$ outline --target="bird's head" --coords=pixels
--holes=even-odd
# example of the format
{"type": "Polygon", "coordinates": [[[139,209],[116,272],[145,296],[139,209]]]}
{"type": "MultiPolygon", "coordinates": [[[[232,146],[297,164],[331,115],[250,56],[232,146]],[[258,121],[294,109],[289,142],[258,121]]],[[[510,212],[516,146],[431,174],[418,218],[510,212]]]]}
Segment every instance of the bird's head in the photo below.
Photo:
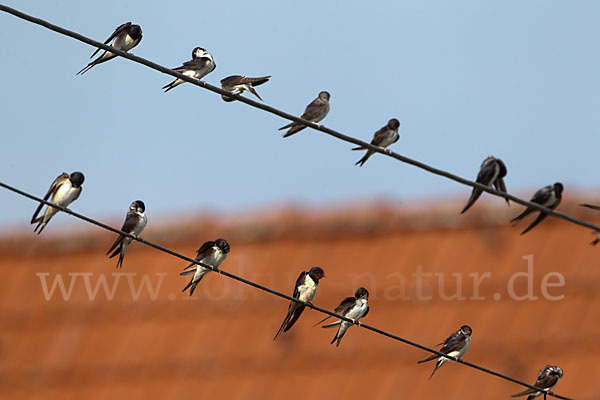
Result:
{"type": "Polygon", "coordinates": [[[309,272],[309,276],[313,279],[313,281],[317,282],[321,279],[325,277],[325,275],[323,269],[319,267],[312,267],[309,272]]]}
{"type": "Polygon", "coordinates": [[[472,331],[471,327],[467,325],[462,325],[460,329],[460,332],[467,337],[470,337],[472,333],[472,331]]]}
{"type": "Polygon", "coordinates": [[[71,173],[69,178],[73,187],[78,188],[83,184],[85,178],[83,173],[76,171],[72,173],[71,173]]]}
{"type": "Polygon", "coordinates": [[[368,299],[369,293],[367,289],[363,287],[360,287],[356,290],[355,294],[355,298],[358,299],[368,299]]]}
{"type": "Polygon", "coordinates": [[[140,200],[135,200],[137,201],[132,202],[129,209],[135,212],[142,213],[145,211],[145,206],[144,202],[140,200]]]}
{"type": "Polygon", "coordinates": [[[388,129],[396,130],[399,128],[400,124],[400,122],[395,118],[391,119],[390,119],[387,125],[388,129]]]}
{"type": "Polygon", "coordinates": [[[317,97],[323,101],[328,102],[330,100],[330,96],[329,92],[325,91],[321,91],[317,97]]]}
{"type": "Polygon", "coordinates": [[[215,241],[216,246],[224,253],[228,253],[230,250],[230,246],[228,242],[224,239],[221,238],[217,239],[215,241]]]}

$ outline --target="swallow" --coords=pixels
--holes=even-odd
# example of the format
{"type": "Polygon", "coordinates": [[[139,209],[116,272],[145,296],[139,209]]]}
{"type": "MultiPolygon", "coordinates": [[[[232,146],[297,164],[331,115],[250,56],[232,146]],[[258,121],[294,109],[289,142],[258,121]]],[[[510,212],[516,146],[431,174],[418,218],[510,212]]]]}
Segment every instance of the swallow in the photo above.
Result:
{"type": "MultiPolygon", "coordinates": [[[[147,224],[147,216],[144,214],[145,210],[145,206],[144,202],[140,200],[132,202],[127,213],[123,226],[121,227],[121,231],[131,234],[138,237],[146,226],[147,224]]],[[[116,267],[121,269],[126,249],[131,243],[133,239],[127,236],[120,234],[106,254],[112,253],[109,258],[114,258],[118,253],[119,257],[116,267]]]]}
{"type": "MultiPolygon", "coordinates": [[[[116,29],[112,34],[104,43],[105,45],[111,42],[110,46],[122,51],[127,52],[139,44],[142,39],[142,31],[141,26],[127,22],[116,28],[116,29]]],[[[76,75],[84,74],[86,72],[96,65],[107,61],[116,57],[117,55],[111,52],[105,50],[103,54],[91,62],[77,73],[76,75]]],[[[97,48],[90,58],[93,58],[101,49],[97,48]]]]}
{"type": "MultiPolygon", "coordinates": [[[[438,351],[452,357],[461,359],[467,351],[470,345],[472,330],[468,325],[463,325],[459,330],[451,334],[444,342],[442,348],[438,351]]],[[[427,362],[439,357],[435,367],[429,378],[430,380],[435,372],[445,363],[449,361],[455,361],[445,357],[440,357],[433,353],[432,355],[422,360],[418,361],[418,363],[422,363],[427,362]]]]}
{"type": "MultiPolygon", "coordinates": [[[[374,133],[374,136],[370,144],[383,148],[386,148],[399,140],[399,135],[398,131],[400,124],[398,120],[394,118],[389,120],[386,126],[383,127],[374,133]]],[[[361,166],[376,152],[359,145],[359,147],[352,148],[353,151],[360,150],[367,150],[367,153],[358,161],[354,164],[361,166]]]]}
{"type": "MultiPolygon", "coordinates": [[[[334,312],[352,320],[356,323],[360,319],[366,316],[369,311],[368,298],[369,294],[366,288],[361,287],[356,290],[354,297],[346,297],[334,310],[334,312]]],[[[336,347],[339,346],[342,339],[346,332],[353,324],[353,323],[347,321],[339,320],[327,325],[322,326],[322,328],[334,328],[338,327],[338,330],[330,344],[336,343],[336,347]]],[[[317,325],[332,317],[329,316],[320,321],[317,325]]]]}
{"type": "Polygon", "coordinates": [[[563,373],[562,369],[557,366],[548,365],[540,370],[535,384],[533,385],[539,388],[544,390],[542,391],[537,391],[531,388],[527,388],[521,392],[511,395],[511,397],[517,397],[527,395],[529,395],[527,400],[532,400],[537,397],[543,394],[546,398],[546,393],[552,389],[562,377],[563,373]]]}
{"type": "MultiPolygon", "coordinates": [[[[477,176],[476,182],[489,187],[493,185],[495,189],[501,192],[507,193],[506,187],[503,178],[507,175],[507,170],[503,161],[490,155],[485,159],[481,165],[480,170],[477,176]]],[[[476,187],[474,187],[471,195],[461,212],[461,214],[465,213],[478,199],[481,195],[483,191],[476,187]]],[[[505,202],[509,203],[508,198],[505,202]]]]}
{"type": "MultiPolygon", "coordinates": [[[[230,246],[226,240],[220,238],[213,241],[207,241],[197,250],[197,254],[195,260],[218,269],[219,266],[225,259],[230,250],[230,246]]],[[[179,275],[184,276],[194,274],[192,278],[184,288],[181,292],[184,292],[190,287],[190,296],[192,295],[200,281],[206,274],[213,270],[191,262],[179,275]]]]}
{"type": "MultiPolygon", "coordinates": [[[[310,303],[314,300],[318,286],[319,280],[325,277],[323,269],[319,267],[312,267],[309,272],[304,271],[301,273],[296,281],[292,297],[306,303],[310,303]]],[[[306,306],[305,304],[292,301],[289,306],[288,312],[282,324],[274,338],[275,341],[283,332],[287,332],[294,324],[298,319],[304,310],[306,306]]]]}
{"type": "MultiPolygon", "coordinates": [[[[195,79],[199,81],[205,76],[212,72],[217,67],[211,54],[206,50],[200,47],[195,47],[192,52],[192,60],[186,62],[181,66],[177,68],[173,68],[173,70],[195,79]]],[[[164,89],[165,93],[185,82],[184,80],[178,78],[161,88],[164,89]]]]}
{"type": "MultiPolygon", "coordinates": [[[[560,203],[562,198],[563,186],[562,184],[557,182],[553,185],[546,186],[536,192],[530,201],[534,203],[539,204],[549,209],[554,210],[560,203]]],[[[526,233],[546,218],[547,214],[540,211],[537,217],[525,230],[521,232],[522,235],[526,233]]],[[[523,212],[511,220],[510,222],[515,222],[514,225],[523,218],[536,210],[535,208],[527,207],[523,212]]]]}
{"type": "MultiPolygon", "coordinates": [[[[330,101],[330,95],[326,90],[319,93],[318,97],[309,104],[300,118],[317,123],[324,119],[327,115],[330,109],[329,99],[330,101]]],[[[283,136],[285,138],[290,136],[306,128],[306,125],[294,121],[278,129],[283,130],[290,128],[283,136]]]]}
{"type": "MultiPolygon", "coordinates": [[[[82,172],[74,172],[70,174],[63,173],[54,180],[43,199],[60,206],[66,207],[77,199],[81,193],[82,189],[81,185],[83,184],[85,178],[82,172]]],[[[33,215],[30,224],[38,223],[34,230],[39,235],[52,218],[60,209],[49,206],[45,210],[44,214],[38,217],[45,203],[39,203],[39,204],[33,215]]]]}
{"type": "MultiPolygon", "coordinates": [[[[238,75],[232,75],[221,80],[222,89],[235,94],[242,94],[246,90],[247,90],[256,96],[259,100],[263,101],[259,95],[253,87],[258,86],[268,82],[271,76],[258,77],[254,78],[238,75]]],[[[235,101],[235,99],[222,95],[222,99],[227,102],[235,101]]]]}

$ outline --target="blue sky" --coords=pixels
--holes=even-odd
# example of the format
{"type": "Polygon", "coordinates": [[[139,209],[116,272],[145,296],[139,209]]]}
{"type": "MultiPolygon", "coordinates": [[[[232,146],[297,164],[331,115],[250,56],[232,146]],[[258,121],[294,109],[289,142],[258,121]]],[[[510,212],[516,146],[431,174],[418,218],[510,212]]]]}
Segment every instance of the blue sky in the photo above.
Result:
{"type": "MultiPolygon", "coordinates": [[[[508,190],[527,194],[549,183],[562,180],[567,190],[597,190],[598,176],[594,163],[600,143],[597,130],[600,125],[600,54],[597,49],[599,2],[522,1],[304,2],[261,1],[236,3],[187,1],[173,2],[119,1],[7,2],[13,7],[102,41],[120,24],[128,20],[143,26],[143,40],[133,53],[172,68],[189,59],[194,46],[204,47],[212,53],[218,68],[204,79],[214,85],[230,74],[274,77],[258,91],[268,104],[299,115],[321,89],[331,92],[331,111],[323,125],[366,140],[391,117],[401,120],[400,139],[392,148],[399,153],[473,179],[482,160],[490,153],[506,162],[508,190]]],[[[186,212],[230,212],[288,203],[318,206],[380,198],[409,203],[424,199],[467,198],[471,189],[382,156],[373,156],[362,169],[354,166],[361,154],[350,151],[351,145],[308,129],[284,141],[277,129],[287,121],[242,104],[221,102],[219,95],[185,84],[164,95],[160,89],[172,78],[119,57],[76,77],[94,49],[87,45],[0,12],[0,74],[3,78],[2,115],[1,180],[41,196],[58,173],[80,170],[86,175],[83,192],[72,208],[89,216],[122,218],[131,200],[144,199],[149,217],[186,212]]],[[[27,225],[36,204],[3,189],[0,193],[0,226],[27,225]]]]}

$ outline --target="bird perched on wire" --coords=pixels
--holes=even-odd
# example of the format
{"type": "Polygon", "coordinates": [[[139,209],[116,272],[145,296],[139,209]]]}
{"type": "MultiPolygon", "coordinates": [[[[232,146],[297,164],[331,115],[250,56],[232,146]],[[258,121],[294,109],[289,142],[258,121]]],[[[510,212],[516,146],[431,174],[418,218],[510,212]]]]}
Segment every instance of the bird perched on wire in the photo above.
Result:
{"type": "MultiPolygon", "coordinates": [[[[83,173],[77,171],[70,174],[63,173],[54,180],[43,199],[60,206],[66,207],[77,199],[81,193],[83,183],[85,178],[83,173]]],[[[51,206],[47,206],[43,215],[38,216],[45,204],[40,202],[33,215],[30,224],[37,224],[34,230],[39,235],[55,214],[60,210],[51,206]]]]}
{"type": "MultiPolygon", "coordinates": [[[[381,147],[382,148],[386,148],[399,140],[399,135],[398,130],[401,122],[394,118],[390,119],[386,125],[374,133],[374,136],[370,144],[381,147]]],[[[367,153],[358,161],[354,164],[361,166],[376,152],[359,145],[359,147],[352,148],[353,151],[360,150],[367,150],[367,153]]]]}
{"type": "MultiPolygon", "coordinates": [[[[442,348],[438,351],[454,358],[461,359],[467,351],[470,345],[472,330],[468,325],[463,325],[461,328],[449,336],[444,342],[442,348]]],[[[439,358],[434,369],[429,378],[430,379],[443,364],[449,361],[455,361],[453,360],[433,353],[432,355],[422,360],[418,361],[418,363],[423,363],[439,358]]]]}
{"type": "MultiPolygon", "coordinates": [[[[145,210],[145,206],[144,202],[139,200],[132,202],[126,215],[125,221],[120,230],[131,235],[138,237],[146,226],[147,224],[147,216],[144,214],[145,210]]],[[[109,258],[112,258],[119,254],[119,258],[116,266],[121,269],[126,249],[131,243],[133,239],[127,235],[120,234],[113,244],[109,249],[106,254],[110,254],[109,258]]]]}
{"type": "MultiPolygon", "coordinates": [[[[507,173],[506,167],[502,160],[490,155],[483,162],[480,167],[480,170],[477,176],[476,182],[489,187],[494,186],[495,189],[501,192],[507,193],[506,186],[503,179],[507,173]]],[[[478,199],[481,195],[483,191],[476,187],[474,187],[471,195],[461,212],[461,214],[465,213],[478,199]]],[[[509,203],[508,198],[505,202],[509,203]]]]}
{"type": "Polygon", "coordinates": [[[529,395],[527,400],[531,400],[543,394],[546,399],[546,393],[552,389],[562,377],[563,373],[562,369],[557,366],[548,365],[540,370],[535,384],[533,385],[542,390],[543,391],[537,390],[537,391],[531,388],[527,388],[521,392],[511,395],[511,397],[517,397],[527,395],[529,395]]]}
{"type": "MultiPolygon", "coordinates": [[[[301,273],[296,281],[292,297],[306,303],[310,303],[314,300],[318,286],[319,280],[325,277],[323,269],[319,267],[312,267],[309,272],[304,271],[301,273]]],[[[305,304],[292,301],[289,306],[287,314],[274,338],[275,341],[283,332],[287,332],[296,322],[304,310],[306,306],[305,304]]]]}
{"type": "MultiPolygon", "coordinates": [[[[254,88],[255,87],[263,84],[269,81],[271,76],[257,77],[253,78],[239,75],[232,75],[221,80],[221,85],[222,89],[235,94],[242,94],[246,90],[247,90],[256,96],[259,100],[263,100],[254,88]]],[[[235,99],[222,95],[222,99],[227,102],[231,102],[235,100],[235,99]]]]}
{"type": "MultiPolygon", "coordinates": [[[[334,312],[352,320],[355,322],[367,315],[369,311],[368,298],[369,294],[367,289],[361,287],[356,290],[354,297],[346,297],[334,310],[334,312]]],[[[330,344],[336,343],[336,347],[339,346],[342,339],[346,332],[353,324],[353,323],[339,319],[338,321],[322,326],[322,328],[338,328],[337,332],[330,344]]],[[[330,315],[316,324],[317,325],[332,317],[330,315]]]]}
{"type": "MultiPolygon", "coordinates": [[[[195,79],[199,81],[215,69],[216,65],[212,56],[208,51],[200,47],[195,47],[192,52],[192,60],[186,62],[181,66],[177,68],[173,68],[172,70],[195,79]]],[[[184,80],[178,78],[161,88],[166,92],[186,82],[184,80]]]]}
{"type": "MultiPolygon", "coordinates": [[[[118,27],[116,29],[112,34],[104,43],[105,44],[111,42],[110,46],[122,51],[127,52],[139,44],[142,39],[142,31],[140,26],[130,22],[126,22],[118,27]]],[[[88,71],[94,66],[112,59],[118,55],[106,50],[100,56],[91,62],[77,73],[76,75],[83,74],[88,71]]],[[[97,48],[90,58],[93,58],[101,49],[97,48]]]]}
{"type": "MultiPolygon", "coordinates": [[[[225,260],[230,250],[230,244],[224,239],[219,238],[214,241],[206,241],[197,251],[196,260],[217,269],[221,263],[225,260]]],[[[207,273],[213,270],[191,262],[180,274],[182,276],[193,274],[191,279],[181,292],[185,292],[190,287],[190,296],[192,295],[200,281],[207,273]]]]}
{"type": "MultiPolygon", "coordinates": [[[[562,197],[563,185],[558,182],[553,185],[546,186],[536,192],[530,201],[534,203],[539,204],[549,209],[553,210],[560,204],[562,197]]],[[[547,217],[546,213],[540,211],[537,217],[526,229],[521,232],[521,234],[525,234],[547,217]]],[[[510,220],[510,222],[515,222],[515,224],[528,215],[537,210],[532,207],[527,207],[522,213],[510,220]]]]}
{"type": "MultiPolygon", "coordinates": [[[[319,93],[318,97],[309,104],[300,118],[317,123],[324,119],[327,115],[330,109],[329,99],[330,101],[330,95],[326,90],[319,93]]],[[[278,129],[280,130],[290,129],[282,136],[285,138],[290,136],[306,128],[306,125],[294,121],[278,129]]]]}

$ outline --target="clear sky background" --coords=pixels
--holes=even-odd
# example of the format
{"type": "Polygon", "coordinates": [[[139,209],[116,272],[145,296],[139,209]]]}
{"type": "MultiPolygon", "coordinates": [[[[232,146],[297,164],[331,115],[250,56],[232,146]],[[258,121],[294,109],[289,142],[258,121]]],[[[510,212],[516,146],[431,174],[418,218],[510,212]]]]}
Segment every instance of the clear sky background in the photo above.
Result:
{"type": "MultiPolygon", "coordinates": [[[[599,1],[396,1],[376,2],[324,1],[154,2],[130,0],[89,2],[77,1],[6,2],[11,6],[103,42],[121,22],[132,21],[142,26],[144,39],[132,53],[172,68],[190,59],[192,49],[198,45],[211,51],[218,68],[204,79],[214,85],[231,74],[274,76],[270,82],[257,89],[266,103],[298,115],[321,89],[331,92],[331,111],[323,124],[366,141],[393,116],[401,120],[400,141],[391,147],[397,152],[472,179],[488,153],[503,159],[508,166],[507,187],[528,197],[537,188],[561,180],[568,190],[593,190],[600,187],[596,160],[599,152],[600,100],[599,1]]],[[[225,103],[216,94],[185,84],[164,95],[161,89],[172,77],[120,58],[98,66],[82,76],[74,76],[89,60],[93,47],[0,12],[0,55],[2,138],[0,153],[1,180],[42,197],[57,174],[79,170],[86,175],[82,196],[71,208],[93,217],[122,219],[131,200],[144,199],[149,218],[185,212],[229,212],[290,203],[320,206],[382,198],[409,203],[424,199],[467,198],[471,189],[382,156],[373,156],[362,169],[353,165],[362,155],[350,151],[351,145],[308,129],[284,141],[277,129],[288,121],[239,103],[225,103]]],[[[0,226],[26,226],[36,206],[34,202],[0,189],[0,226]]]]}

